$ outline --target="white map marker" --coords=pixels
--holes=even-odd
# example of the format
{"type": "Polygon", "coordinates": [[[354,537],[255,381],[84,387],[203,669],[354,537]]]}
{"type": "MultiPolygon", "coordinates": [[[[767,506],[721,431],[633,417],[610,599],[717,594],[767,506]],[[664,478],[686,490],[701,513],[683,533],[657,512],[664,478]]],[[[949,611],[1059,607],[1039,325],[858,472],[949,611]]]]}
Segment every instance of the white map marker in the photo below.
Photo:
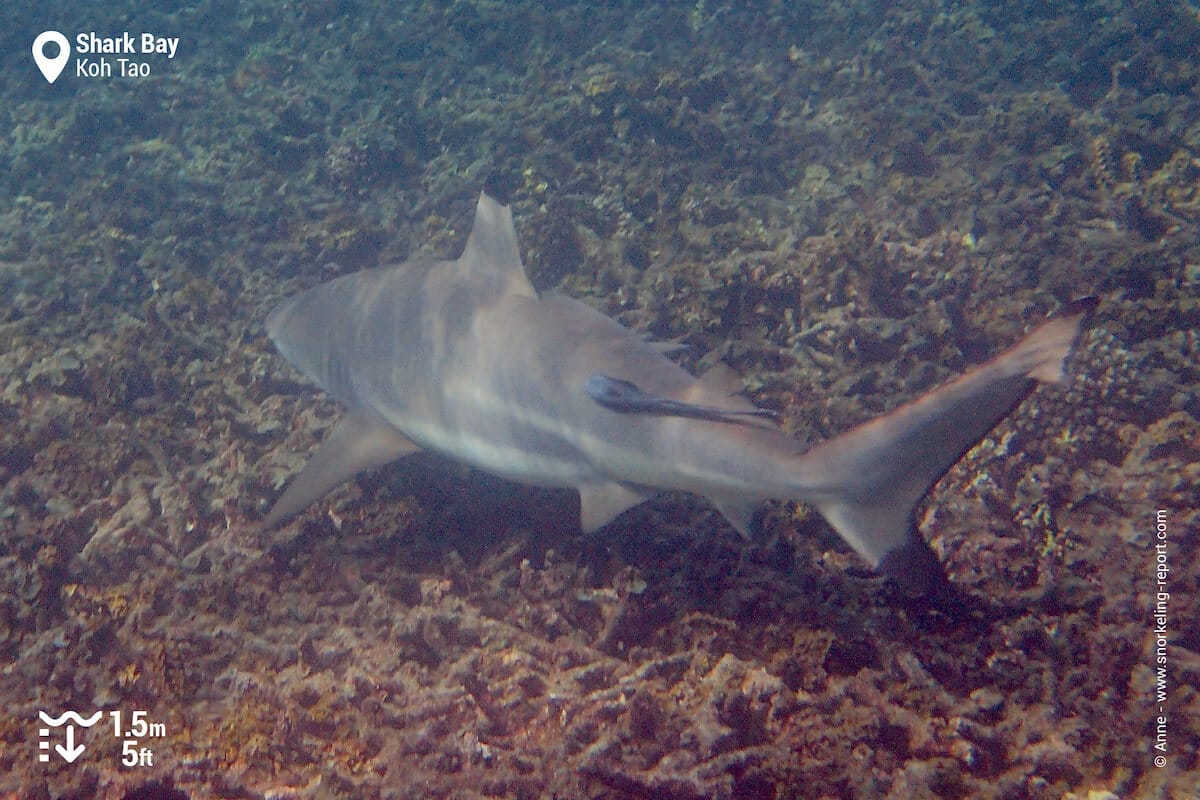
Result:
{"type": "Polygon", "coordinates": [[[35,62],[45,78],[52,85],[62,72],[70,58],[71,53],[69,42],[63,34],[57,31],[50,30],[39,34],[34,41],[32,49],[35,62]],[[58,45],[59,53],[53,57],[46,57],[43,51],[45,46],[49,41],[58,45]]]}

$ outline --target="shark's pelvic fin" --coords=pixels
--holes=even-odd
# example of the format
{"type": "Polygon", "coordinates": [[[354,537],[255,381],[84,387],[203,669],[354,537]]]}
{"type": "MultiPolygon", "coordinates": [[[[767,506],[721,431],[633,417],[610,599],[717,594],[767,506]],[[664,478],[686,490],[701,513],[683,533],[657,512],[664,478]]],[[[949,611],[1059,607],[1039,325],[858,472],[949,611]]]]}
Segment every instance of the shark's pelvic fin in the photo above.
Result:
{"type": "Polygon", "coordinates": [[[914,508],[937,480],[1025,397],[1037,381],[1064,382],[1064,366],[1083,326],[1097,303],[1093,297],[1071,304],[1012,347],[946,385],[883,416],[817,446],[800,457],[826,487],[811,501],[844,539],[873,567],[919,590],[941,577],[938,564],[917,532],[913,519],[914,508]]]}
{"type": "Polygon", "coordinates": [[[585,532],[589,533],[602,527],[626,510],[648,499],[652,494],[630,488],[615,482],[598,483],[579,486],[581,527],[585,532]]]}
{"type": "Polygon", "coordinates": [[[364,412],[350,411],[339,424],[271,509],[264,521],[266,527],[272,527],[291,518],[327,492],[364,469],[380,466],[417,451],[419,447],[387,423],[364,412]]]}

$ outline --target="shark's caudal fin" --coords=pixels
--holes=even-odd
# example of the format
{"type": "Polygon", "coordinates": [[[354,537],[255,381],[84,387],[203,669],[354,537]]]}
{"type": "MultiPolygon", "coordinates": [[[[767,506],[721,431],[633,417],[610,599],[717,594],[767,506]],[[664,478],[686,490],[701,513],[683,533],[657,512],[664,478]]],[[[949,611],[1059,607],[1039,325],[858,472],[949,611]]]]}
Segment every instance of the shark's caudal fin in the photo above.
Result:
{"type": "Polygon", "coordinates": [[[817,476],[824,489],[815,493],[811,502],[850,545],[874,567],[918,592],[943,579],[938,561],[916,531],[913,516],[915,506],[936,481],[1024,398],[1037,381],[1066,383],[1065,362],[1097,300],[1088,298],[1072,303],[1012,347],[946,385],[808,451],[800,457],[804,470],[817,476]]]}

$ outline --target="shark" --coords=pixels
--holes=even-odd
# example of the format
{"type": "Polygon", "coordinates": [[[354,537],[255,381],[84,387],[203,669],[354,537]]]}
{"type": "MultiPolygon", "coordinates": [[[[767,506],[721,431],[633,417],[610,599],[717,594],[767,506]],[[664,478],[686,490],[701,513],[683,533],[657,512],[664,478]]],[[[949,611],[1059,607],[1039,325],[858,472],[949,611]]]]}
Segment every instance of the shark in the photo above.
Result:
{"type": "Polygon", "coordinates": [[[1002,353],[880,417],[808,447],[745,397],[734,370],[721,364],[697,377],[668,358],[669,344],[654,342],[575,298],[533,288],[523,265],[510,207],[482,192],[464,249],[456,260],[416,260],[341,276],[287,299],[268,316],[266,330],[283,358],[346,408],[346,414],[270,509],[263,525],[280,526],[350,477],[425,449],[518,483],[578,490],[581,528],[593,532],[660,491],[688,492],[708,499],[740,534],[749,535],[756,512],[767,499],[797,500],[812,506],[869,566],[919,592],[945,576],[939,562],[915,526],[914,512],[932,486],[1040,383],[1067,384],[1066,363],[1096,302],[1093,297],[1069,303],[1002,353]]]}

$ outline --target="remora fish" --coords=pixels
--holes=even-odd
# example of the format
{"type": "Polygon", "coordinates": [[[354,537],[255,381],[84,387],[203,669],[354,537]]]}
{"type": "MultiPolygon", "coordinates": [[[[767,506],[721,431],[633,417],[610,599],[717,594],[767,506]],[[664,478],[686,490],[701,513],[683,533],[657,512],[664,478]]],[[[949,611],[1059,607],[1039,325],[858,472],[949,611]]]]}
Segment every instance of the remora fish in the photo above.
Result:
{"type": "Polygon", "coordinates": [[[730,410],[682,402],[649,394],[630,382],[599,374],[590,376],[585,382],[584,388],[597,404],[605,408],[626,413],[640,413],[729,422],[743,422],[750,418],[773,419],[777,416],[776,412],[764,409],[752,408],[744,410],[730,410]]]}
{"type": "Polygon", "coordinates": [[[1004,352],[945,385],[885,415],[808,449],[763,419],[734,425],[722,414],[751,415],[758,410],[730,385],[727,367],[697,378],[666,358],[660,348],[583,303],[556,293],[537,294],[524,273],[510,209],[482,193],[463,255],[453,261],[413,261],[341,277],[286,300],[268,317],[267,331],[285,358],[347,408],[347,415],[268,513],[265,524],[280,524],[356,473],[425,448],[520,483],[578,489],[582,528],[591,532],[660,490],[679,490],[707,496],[738,531],[747,534],[756,508],[767,498],[799,499],[813,505],[856,552],[873,567],[917,588],[941,577],[939,564],[912,524],[913,510],[934,482],[1024,398],[1037,381],[1065,383],[1064,363],[1095,300],[1073,303],[1004,352]],[[630,407],[606,407],[594,394],[615,388],[634,400],[630,407]]]}

